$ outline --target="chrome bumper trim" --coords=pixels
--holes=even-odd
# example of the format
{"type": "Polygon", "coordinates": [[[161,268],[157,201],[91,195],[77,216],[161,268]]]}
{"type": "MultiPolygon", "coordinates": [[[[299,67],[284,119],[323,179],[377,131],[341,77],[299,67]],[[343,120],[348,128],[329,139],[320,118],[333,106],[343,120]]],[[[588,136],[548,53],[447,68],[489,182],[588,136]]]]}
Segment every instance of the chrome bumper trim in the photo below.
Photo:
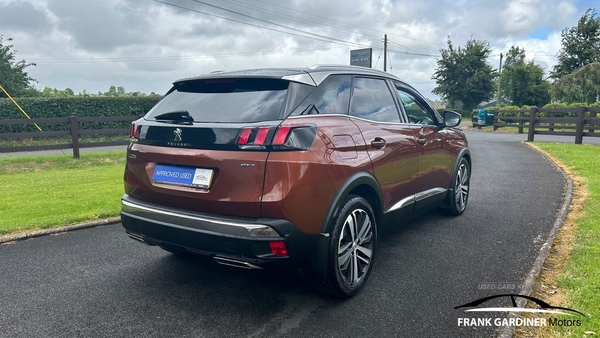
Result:
{"type": "Polygon", "coordinates": [[[122,215],[171,227],[192,231],[232,237],[247,237],[253,239],[260,239],[281,240],[280,236],[274,229],[267,225],[246,223],[215,219],[192,214],[192,212],[174,209],[168,210],[164,209],[159,206],[154,206],[149,203],[143,202],[137,203],[126,195],[122,199],[122,215]]]}

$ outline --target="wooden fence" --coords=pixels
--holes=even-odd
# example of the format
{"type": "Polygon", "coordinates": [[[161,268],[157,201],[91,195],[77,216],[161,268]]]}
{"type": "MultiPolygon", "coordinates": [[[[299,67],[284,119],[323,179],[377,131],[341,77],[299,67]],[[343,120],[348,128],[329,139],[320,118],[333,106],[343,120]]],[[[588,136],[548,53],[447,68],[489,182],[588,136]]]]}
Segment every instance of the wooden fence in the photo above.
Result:
{"type": "Polygon", "coordinates": [[[92,142],[88,143],[79,143],[79,137],[85,135],[128,135],[130,128],[94,129],[81,129],[77,127],[82,123],[97,122],[95,123],[112,122],[124,122],[137,120],[140,116],[122,116],[100,117],[80,117],[73,116],[66,118],[45,118],[23,119],[0,119],[0,126],[7,125],[23,125],[46,124],[70,124],[69,130],[55,131],[20,132],[6,133],[0,133],[0,139],[21,139],[66,136],[71,136],[71,143],[58,144],[52,145],[28,146],[4,147],[0,147],[0,152],[10,152],[61,149],[67,149],[72,148],[74,158],[79,158],[80,154],[80,148],[119,145],[127,145],[129,141],[92,142]]]}
{"type": "MultiPolygon", "coordinates": [[[[600,107],[557,108],[541,108],[533,107],[528,110],[493,110],[494,114],[493,125],[494,131],[503,127],[516,127],[519,134],[523,133],[526,128],[528,133],[527,142],[534,142],[534,135],[550,135],[575,136],[575,144],[582,144],[584,137],[600,137],[600,118],[597,116],[600,111],[600,107]]],[[[474,127],[480,127],[478,121],[478,110],[473,110],[472,121],[474,127]]]]}

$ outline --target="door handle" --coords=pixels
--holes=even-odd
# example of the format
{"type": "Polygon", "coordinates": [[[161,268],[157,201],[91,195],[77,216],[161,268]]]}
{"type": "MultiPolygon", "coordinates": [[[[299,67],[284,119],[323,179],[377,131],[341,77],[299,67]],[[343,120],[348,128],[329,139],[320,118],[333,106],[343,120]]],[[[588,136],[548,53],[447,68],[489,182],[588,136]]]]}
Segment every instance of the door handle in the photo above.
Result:
{"type": "Polygon", "coordinates": [[[375,139],[371,141],[371,145],[375,148],[381,148],[385,147],[386,143],[385,139],[378,137],[375,138],[375,139]]]}
{"type": "Polygon", "coordinates": [[[429,142],[424,138],[418,138],[417,141],[419,144],[423,145],[423,146],[427,144],[429,142]]]}

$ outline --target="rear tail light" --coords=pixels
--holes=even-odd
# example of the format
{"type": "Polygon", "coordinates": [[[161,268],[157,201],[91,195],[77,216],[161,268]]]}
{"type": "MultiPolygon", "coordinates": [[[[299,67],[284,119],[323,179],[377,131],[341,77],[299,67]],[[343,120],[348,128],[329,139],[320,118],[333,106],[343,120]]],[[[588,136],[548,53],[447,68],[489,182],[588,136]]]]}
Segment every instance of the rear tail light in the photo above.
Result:
{"type": "Polygon", "coordinates": [[[275,242],[270,242],[270,248],[273,255],[278,257],[287,256],[288,254],[287,249],[285,245],[285,242],[281,241],[273,241],[275,242]]]}
{"type": "Polygon", "coordinates": [[[139,126],[134,122],[133,122],[130,127],[129,133],[129,137],[133,139],[138,139],[139,137],[139,126]]]}
{"type": "Polygon", "coordinates": [[[269,127],[265,126],[259,127],[246,127],[241,129],[236,140],[236,144],[242,149],[249,150],[266,150],[270,145],[270,150],[308,150],[312,144],[318,128],[314,125],[281,125],[277,127],[269,127]]]}
{"type": "Polygon", "coordinates": [[[241,145],[245,145],[248,144],[249,139],[252,132],[252,129],[250,128],[246,128],[242,129],[241,133],[238,138],[237,144],[241,145]]]}
{"type": "Polygon", "coordinates": [[[268,133],[270,129],[269,127],[260,127],[254,141],[254,144],[259,145],[265,145],[265,142],[267,138],[268,133]]]}
{"type": "Polygon", "coordinates": [[[283,145],[285,142],[291,129],[291,126],[282,126],[280,127],[279,127],[275,135],[273,142],[274,145],[283,145]]]}

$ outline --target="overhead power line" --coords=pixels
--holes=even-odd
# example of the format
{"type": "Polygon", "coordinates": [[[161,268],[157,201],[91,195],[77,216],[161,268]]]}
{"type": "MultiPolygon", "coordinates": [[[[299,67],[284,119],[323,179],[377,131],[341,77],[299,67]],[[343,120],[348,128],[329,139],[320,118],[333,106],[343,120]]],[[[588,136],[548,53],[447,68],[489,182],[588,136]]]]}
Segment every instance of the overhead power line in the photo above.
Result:
{"type": "Polygon", "coordinates": [[[283,14],[283,13],[258,7],[251,6],[236,0],[221,0],[235,5],[268,14],[286,19],[287,20],[291,20],[307,24],[316,25],[340,32],[352,34],[361,36],[372,39],[378,39],[378,36],[368,35],[363,34],[330,26],[324,24],[320,22],[298,18],[283,14]]]}
{"type": "Polygon", "coordinates": [[[337,46],[325,46],[310,48],[295,49],[274,51],[263,51],[251,52],[231,53],[209,54],[183,55],[163,56],[133,57],[98,58],[79,59],[75,58],[67,58],[59,59],[55,58],[49,59],[42,59],[26,58],[32,62],[41,63],[82,62],[127,62],[150,61],[163,61],[170,60],[189,59],[222,57],[232,57],[248,55],[255,55],[278,54],[292,53],[305,51],[324,50],[343,47],[339,45],[337,46]]]}
{"type": "MultiPolygon", "coordinates": [[[[279,27],[287,29],[309,35],[310,36],[295,34],[288,32],[286,33],[289,34],[314,39],[322,41],[331,41],[341,43],[347,45],[351,45],[363,47],[370,47],[361,44],[352,42],[323,35],[301,30],[296,28],[280,24],[252,16],[219,6],[208,3],[203,1],[197,0],[192,0],[194,2],[235,14],[262,22],[279,27]],[[312,36],[317,38],[310,37],[312,36]]],[[[241,23],[263,28],[270,29],[269,27],[255,25],[237,20],[234,20],[230,18],[220,17],[225,19],[235,21],[241,23]]],[[[167,4],[174,5],[158,0],[153,0],[155,1],[167,4]]],[[[202,14],[213,16],[218,16],[213,14],[204,13],[202,14]]],[[[193,10],[188,8],[180,6],[176,6],[185,9],[193,10]]]]}
{"type": "MultiPolygon", "coordinates": [[[[328,21],[340,23],[345,25],[352,26],[371,31],[376,32],[380,34],[387,34],[386,32],[367,27],[353,24],[333,19],[329,17],[322,16],[306,12],[301,11],[291,8],[275,4],[268,1],[260,0],[254,0],[254,1],[266,4],[270,6],[285,9],[294,12],[314,17],[326,20],[328,21]]],[[[402,36],[387,33],[389,35],[397,37],[426,43],[437,47],[439,44],[428,41],[402,36]]]]}
{"type": "Polygon", "coordinates": [[[215,17],[222,19],[239,23],[263,29],[265,29],[282,33],[300,37],[307,38],[324,42],[331,42],[330,40],[322,39],[318,39],[316,38],[284,31],[277,29],[258,25],[222,16],[193,9],[174,4],[159,0],[153,0],[153,1],[181,9],[186,10],[197,13],[215,17]]]}

